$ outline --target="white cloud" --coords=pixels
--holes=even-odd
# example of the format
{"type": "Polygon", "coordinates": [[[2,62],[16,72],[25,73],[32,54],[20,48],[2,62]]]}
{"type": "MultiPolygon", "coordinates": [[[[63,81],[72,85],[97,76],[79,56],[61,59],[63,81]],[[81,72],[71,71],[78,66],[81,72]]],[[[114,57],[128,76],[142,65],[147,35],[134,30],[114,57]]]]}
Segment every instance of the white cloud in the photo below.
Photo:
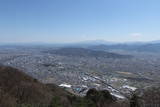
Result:
{"type": "Polygon", "coordinates": [[[144,36],[140,33],[133,33],[131,34],[130,35],[130,36],[134,37],[138,38],[136,37],[140,37],[144,36]]]}

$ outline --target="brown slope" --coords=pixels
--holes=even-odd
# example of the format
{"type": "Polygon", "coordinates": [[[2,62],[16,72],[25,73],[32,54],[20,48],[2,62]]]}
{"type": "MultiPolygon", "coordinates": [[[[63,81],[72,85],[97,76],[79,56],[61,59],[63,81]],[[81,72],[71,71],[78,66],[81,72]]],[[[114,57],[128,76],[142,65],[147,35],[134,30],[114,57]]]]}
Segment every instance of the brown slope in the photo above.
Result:
{"type": "Polygon", "coordinates": [[[50,89],[48,88],[44,85],[40,83],[35,79],[34,79],[27,75],[17,69],[9,67],[0,67],[0,89],[5,93],[11,98],[15,100],[14,102],[15,102],[19,104],[27,103],[28,104],[49,104],[52,98],[50,89]]]}
{"type": "MultiPolygon", "coordinates": [[[[29,76],[25,74],[19,70],[11,67],[8,67],[0,66],[0,107],[14,107],[18,105],[16,104],[25,105],[29,104],[32,105],[41,105],[41,107],[47,107],[53,102],[53,98],[55,97],[59,97],[61,101],[59,102],[66,103],[68,106],[69,104],[69,100],[68,102],[67,96],[73,97],[72,96],[72,95],[55,85],[46,85],[41,83],[29,76]]],[[[40,107],[38,106],[37,106],[35,107],[40,107]]]]}
{"type": "Polygon", "coordinates": [[[73,95],[61,88],[55,85],[51,84],[46,85],[41,83],[17,69],[9,67],[0,66],[0,107],[117,107],[117,104],[115,99],[113,96],[112,97],[108,91],[97,91],[92,89],[88,91],[87,96],[85,97],[80,97],[73,95]]]}

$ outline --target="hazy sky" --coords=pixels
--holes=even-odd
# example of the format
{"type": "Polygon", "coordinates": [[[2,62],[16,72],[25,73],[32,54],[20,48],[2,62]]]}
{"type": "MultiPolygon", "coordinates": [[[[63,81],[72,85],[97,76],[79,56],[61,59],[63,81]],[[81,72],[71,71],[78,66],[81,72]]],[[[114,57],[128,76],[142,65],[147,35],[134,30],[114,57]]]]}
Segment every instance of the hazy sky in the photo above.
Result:
{"type": "Polygon", "coordinates": [[[88,40],[96,40],[119,41],[141,41],[160,40],[160,0],[0,0],[0,42],[61,42],[74,42],[88,40]]]}

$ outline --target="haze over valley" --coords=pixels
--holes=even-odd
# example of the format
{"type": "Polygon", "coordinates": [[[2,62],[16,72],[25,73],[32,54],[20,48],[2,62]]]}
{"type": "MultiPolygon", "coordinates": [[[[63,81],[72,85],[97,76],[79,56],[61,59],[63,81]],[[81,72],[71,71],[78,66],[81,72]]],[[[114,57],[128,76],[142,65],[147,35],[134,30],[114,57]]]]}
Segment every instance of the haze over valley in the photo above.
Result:
{"type": "Polygon", "coordinates": [[[1,65],[10,66],[17,68],[21,70],[35,78],[44,83],[53,83],[62,87],[64,87],[70,92],[82,96],[84,96],[89,89],[94,88],[101,90],[109,90],[112,94],[117,96],[121,99],[122,98],[129,97],[134,90],[138,89],[142,89],[146,87],[150,87],[153,85],[159,84],[160,72],[159,73],[160,65],[160,54],[159,50],[160,44],[158,43],[151,43],[149,42],[144,44],[136,43],[138,44],[113,44],[109,45],[102,43],[103,44],[91,45],[93,44],[88,45],[84,44],[78,45],[57,46],[51,45],[43,45],[45,46],[37,45],[30,46],[26,45],[5,45],[1,46],[0,51],[0,61],[1,65]]]}

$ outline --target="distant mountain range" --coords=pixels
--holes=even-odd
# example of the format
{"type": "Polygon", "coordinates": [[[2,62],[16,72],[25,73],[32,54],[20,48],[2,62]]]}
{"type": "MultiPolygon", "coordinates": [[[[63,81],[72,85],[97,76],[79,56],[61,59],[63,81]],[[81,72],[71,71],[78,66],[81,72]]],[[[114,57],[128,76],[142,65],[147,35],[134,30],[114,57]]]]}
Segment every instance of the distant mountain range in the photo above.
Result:
{"type": "Polygon", "coordinates": [[[49,42],[51,43],[45,42],[33,42],[19,43],[0,43],[0,45],[17,45],[15,46],[21,45],[26,46],[24,45],[28,46],[41,45],[45,45],[60,46],[85,46],[100,45],[109,45],[124,44],[129,44],[127,45],[132,44],[133,46],[133,44],[137,45],[135,44],[155,44],[160,43],[160,40],[150,41],[144,42],[146,41],[140,41],[126,42],[116,42],[101,40],[87,40],[89,41],[74,42],[70,43],[70,42],[63,43],[59,42],[60,43],[56,42],[57,43],[53,42],[49,42]]]}
{"type": "Polygon", "coordinates": [[[114,42],[102,40],[90,40],[86,41],[72,43],[66,43],[66,45],[79,46],[86,46],[101,45],[115,45],[122,44],[131,45],[135,45],[150,44],[155,44],[160,43],[160,40],[153,41],[149,41],[145,42],[146,41],[140,41],[126,42],[114,42]]]}
{"type": "MultiPolygon", "coordinates": [[[[74,43],[20,43],[0,44],[0,45],[4,47],[5,46],[12,46],[10,47],[15,46],[24,46],[31,47],[35,46],[44,47],[49,47],[64,48],[68,47],[79,48],[85,48],[93,50],[103,51],[120,50],[129,51],[146,52],[160,52],[160,40],[155,41],[143,42],[124,42],[122,43],[110,42],[102,40],[95,40],[93,41],[85,41],[74,43]]],[[[77,49],[76,51],[80,52],[78,51],[81,51],[77,49]]],[[[72,51],[70,50],[64,50],[67,51],[72,51]]],[[[60,52],[61,54],[63,53],[61,52],[60,52]]],[[[85,51],[87,50],[82,50],[85,51]]],[[[93,53],[95,53],[94,51],[93,53]]]]}
{"type": "Polygon", "coordinates": [[[155,53],[156,52],[160,52],[160,43],[156,42],[155,44],[155,42],[153,43],[139,44],[122,44],[108,45],[101,45],[91,46],[87,48],[97,50],[105,51],[120,50],[129,51],[144,52],[151,52],[155,53]]]}
{"type": "Polygon", "coordinates": [[[46,51],[47,53],[56,54],[64,56],[83,57],[94,57],[99,58],[97,57],[101,58],[99,57],[104,58],[130,58],[133,56],[127,55],[122,55],[114,53],[107,52],[103,51],[97,51],[89,49],[81,48],[59,48],[61,49],[54,50],[50,50],[46,51]]]}

